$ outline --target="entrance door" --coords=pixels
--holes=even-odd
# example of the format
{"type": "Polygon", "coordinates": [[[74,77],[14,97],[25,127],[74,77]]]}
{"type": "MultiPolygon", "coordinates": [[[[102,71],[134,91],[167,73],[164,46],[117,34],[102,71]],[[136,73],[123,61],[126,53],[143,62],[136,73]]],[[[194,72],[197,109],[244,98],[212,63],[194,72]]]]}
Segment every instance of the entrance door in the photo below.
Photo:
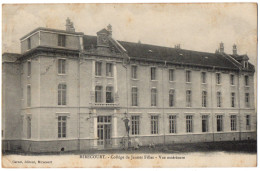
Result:
{"type": "Polygon", "coordinates": [[[111,116],[98,116],[98,144],[99,148],[107,148],[111,147],[112,144],[111,139],[111,116]]]}

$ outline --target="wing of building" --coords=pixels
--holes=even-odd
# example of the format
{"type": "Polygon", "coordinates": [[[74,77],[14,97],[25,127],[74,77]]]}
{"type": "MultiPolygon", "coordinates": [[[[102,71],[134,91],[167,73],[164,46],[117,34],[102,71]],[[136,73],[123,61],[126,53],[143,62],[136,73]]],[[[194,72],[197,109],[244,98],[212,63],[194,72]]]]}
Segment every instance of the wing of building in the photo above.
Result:
{"type": "Polygon", "coordinates": [[[220,141],[231,141],[256,139],[256,113],[254,103],[254,66],[248,62],[248,55],[238,55],[236,46],[233,47],[233,54],[225,54],[224,49],[224,44],[220,43],[220,48],[214,53],[200,52],[181,49],[179,45],[173,48],[145,44],[120,41],[113,38],[111,25],[99,31],[96,36],[91,36],[75,31],[73,24],[67,19],[66,30],[61,30],[46,28],[37,28],[20,39],[21,45],[21,54],[4,53],[2,57],[3,67],[3,111],[2,120],[3,150],[20,150],[34,152],[68,151],[93,149],[122,148],[129,139],[133,144],[137,142],[141,145],[220,141]]]}

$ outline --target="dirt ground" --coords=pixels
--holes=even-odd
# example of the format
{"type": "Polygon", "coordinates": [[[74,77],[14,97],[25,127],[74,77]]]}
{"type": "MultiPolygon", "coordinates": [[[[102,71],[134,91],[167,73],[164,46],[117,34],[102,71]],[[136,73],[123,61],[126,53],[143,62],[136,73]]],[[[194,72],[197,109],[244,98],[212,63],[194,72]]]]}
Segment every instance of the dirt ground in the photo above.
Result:
{"type": "Polygon", "coordinates": [[[178,153],[176,154],[181,153],[204,152],[222,152],[243,153],[250,153],[252,154],[257,153],[257,143],[258,142],[250,140],[252,141],[233,141],[219,142],[187,143],[165,144],[160,144],[152,146],[142,146],[136,149],[132,147],[127,149],[118,149],[96,150],[92,150],[70,151],[59,152],[49,153],[30,153],[19,151],[8,152],[4,152],[3,155],[13,154],[30,155],[49,155],[70,154],[96,154],[100,153],[105,154],[116,154],[149,153],[178,153]]]}

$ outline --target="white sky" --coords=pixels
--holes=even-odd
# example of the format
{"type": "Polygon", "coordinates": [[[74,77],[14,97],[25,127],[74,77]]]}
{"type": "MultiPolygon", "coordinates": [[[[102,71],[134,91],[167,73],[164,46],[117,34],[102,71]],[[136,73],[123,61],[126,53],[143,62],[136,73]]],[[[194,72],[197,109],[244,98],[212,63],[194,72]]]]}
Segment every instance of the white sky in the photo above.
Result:
{"type": "Polygon", "coordinates": [[[20,52],[20,38],[34,29],[38,27],[45,27],[59,29],[65,29],[65,21],[68,16],[74,23],[76,31],[91,35],[96,35],[96,32],[104,28],[110,23],[113,27],[113,36],[115,39],[133,42],[138,42],[139,40],[143,43],[172,47],[176,44],[181,44],[181,48],[199,51],[214,52],[218,47],[221,40],[225,46],[225,52],[232,53],[232,44],[237,44],[239,54],[248,54],[251,62],[256,65],[257,41],[257,6],[253,3],[248,3],[226,4],[216,3],[214,4],[120,4],[54,4],[50,5],[46,4],[22,5],[3,5],[2,32],[3,47],[2,52],[20,52]]]}

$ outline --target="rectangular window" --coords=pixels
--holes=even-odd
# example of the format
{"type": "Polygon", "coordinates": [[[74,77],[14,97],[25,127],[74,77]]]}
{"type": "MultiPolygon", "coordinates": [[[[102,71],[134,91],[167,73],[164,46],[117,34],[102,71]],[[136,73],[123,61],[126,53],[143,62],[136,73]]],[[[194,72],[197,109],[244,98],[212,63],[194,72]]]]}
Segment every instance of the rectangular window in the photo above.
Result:
{"type": "Polygon", "coordinates": [[[158,134],[158,116],[151,116],[151,134],[158,134]]]}
{"type": "Polygon", "coordinates": [[[186,107],[191,107],[191,90],[187,90],[186,93],[186,107]]]}
{"type": "Polygon", "coordinates": [[[95,89],[95,102],[97,103],[101,103],[102,101],[102,86],[96,86],[95,89]]]}
{"type": "Polygon", "coordinates": [[[27,46],[28,50],[31,49],[31,40],[30,36],[27,40],[27,46]]]}
{"type": "Polygon", "coordinates": [[[157,89],[154,89],[154,87],[151,91],[151,106],[157,106],[157,89]]]}
{"type": "Polygon", "coordinates": [[[243,67],[246,68],[248,68],[248,62],[246,61],[243,62],[243,67]]]}
{"type": "Polygon", "coordinates": [[[157,68],[153,67],[151,69],[151,80],[156,80],[156,69],[157,68]]]}
{"type": "Polygon", "coordinates": [[[66,36],[64,35],[59,34],[58,37],[58,46],[65,47],[66,36]]]}
{"type": "Polygon", "coordinates": [[[230,75],[230,84],[233,85],[234,85],[234,75],[230,75]]]}
{"type": "Polygon", "coordinates": [[[217,92],[217,107],[221,107],[222,104],[221,100],[222,102],[221,93],[222,92],[217,92]]]}
{"type": "Polygon", "coordinates": [[[237,116],[235,115],[231,115],[231,131],[236,131],[237,120],[237,116]]]}
{"type": "Polygon", "coordinates": [[[97,76],[101,76],[102,74],[102,62],[95,62],[95,75],[97,76]]]}
{"type": "Polygon", "coordinates": [[[186,82],[191,82],[191,71],[186,71],[186,82]]]}
{"type": "Polygon", "coordinates": [[[30,107],[31,105],[31,86],[29,85],[27,85],[27,107],[30,107]]]}
{"type": "Polygon", "coordinates": [[[231,107],[235,107],[235,93],[233,91],[231,94],[231,107]]]}
{"type": "Polygon", "coordinates": [[[136,87],[132,87],[132,106],[138,106],[138,88],[136,87]]]}
{"type": "Polygon", "coordinates": [[[251,118],[250,120],[250,115],[246,115],[246,130],[251,130],[251,126],[250,122],[251,118]]]}
{"type": "Polygon", "coordinates": [[[27,73],[27,76],[30,77],[31,75],[31,61],[28,61],[27,66],[27,71],[28,69],[27,73]]]}
{"type": "Polygon", "coordinates": [[[220,73],[216,73],[216,84],[221,84],[221,74],[220,73]]]}
{"type": "Polygon", "coordinates": [[[249,78],[246,74],[245,79],[245,86],[249,86],[249,78]]]}
{"type": "Polygon", "coordinates": [[[131,126],[132,130],[131,128],[132,135],[139,135],[140,133],[139,127],[140,121],[140,117],[138,116],[132,116],[131,119],[131,126]]]}
{"type": "Polygon", "coordinates": [[[131,73],[132,79],[137,79],[137,66],[131,66],[131,73]]]}
{"type": "Polygon", "coordinates": [[[170,90],[169,93],[169,106],[172,107],[175,105],[174,96],[175,98],[174,94],[174,90],[170,90]]]}
{"type": "Polygon", "coordinates": [[[169,69],[169,81],[174,81],[174,70],[173,69],[169,69]]]}
{"type": "Polygon", "coordinates": [[[67,122],[67,116],[58,116],[58,138],[66,138],[66,134],[67,130],[66,132],[67,122]]]}
{"type": "Polygon", "coordinates": [[[111,63],[106,63],[106,76],[109,77],[113,77],[113,64],[111,63]]]}
{"type": "Polygon", "coordinates": [[[193,128],[192,130],[193,126],[192,119],[192,115],[187,115],[186,118],[186,131],[187,133],[192,132],[193,132],[193,128]]]}
{"type": "Polygon", "coordinates": [[[207,107],[207,92],[206,91],[202,91],[202,107],[207,107]]]}
{"type": "Polygon", "coordinates": [[[176,117],[177,119],[176,115],[170,115],[169,118],[169,133],[176,133],[177,131],[176,130],[176,126],[177,122],[176,119],[177,121],[176,117]]]}
{"type": "Polygon", "coordinates": [[[64,59],[58,59],[58,74],[65,74],[66,72],[65,68],[66,66],[66,60],[64,59]]]}
{"type": "Polygon", "coordinates": [[[208,115],[202,115],[202,132],[208,132],[208,115]]]}
{"type": "Polygon", "coordinates": [[[217,115],[217,132],[219,132],[223,131],[223,115],[217,115]]]}
{"type": "Polygon", "coordinates": [[[245,105],[246,107],[250,107],[250,102],[249,93],[245,93],[245,105]]]}
{"type": "Polygon", "coordinates": [[[206,83],[206,72],[202,72],[201,75],[201,81],[202,83],[206,83]]]}
{"type": "Polygon", "coordinates": [[[27,117],[27,138],[30,139],[31,139],[31,117],[27,117]]]}
{"type": "Polygon", "coordinates": [[[58,87],[58,105],[66,105],[66,87],[67,89],[66,84],[59,84],[58,87]]]}
{"type": "Polygon", "coordinates": [[[114,102],[113,95],[113,87],[106,87],[106,103],[113,103],[114,102]]]}

